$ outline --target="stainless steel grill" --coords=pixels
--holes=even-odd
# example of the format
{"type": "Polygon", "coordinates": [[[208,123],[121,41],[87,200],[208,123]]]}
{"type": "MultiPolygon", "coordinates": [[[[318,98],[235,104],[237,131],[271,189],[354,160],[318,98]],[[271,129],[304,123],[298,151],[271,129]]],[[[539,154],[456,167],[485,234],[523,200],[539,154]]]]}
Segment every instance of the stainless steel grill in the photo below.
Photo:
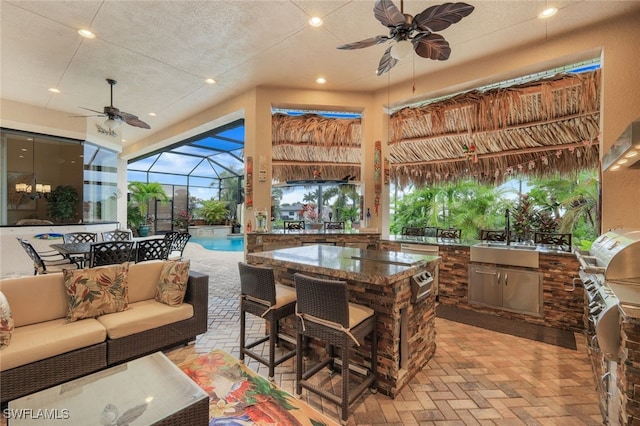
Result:
{"type": "Polygon", "coordinates": [[[617,419],[618,405],[614,396],[617,392],[616,381],[616,371],[620,356],[620,303],[640,306],[640,234],[640,230],[629,230],[619,229],[602,234],[592,245],[588,253],[577,253],[581,268],[579,274],[585,288],[585,329],[589,342],[589,355],[597,380],[597,388],[600,398],[600,406],[604,422],[608,423],[609,419],[617,419]]]}

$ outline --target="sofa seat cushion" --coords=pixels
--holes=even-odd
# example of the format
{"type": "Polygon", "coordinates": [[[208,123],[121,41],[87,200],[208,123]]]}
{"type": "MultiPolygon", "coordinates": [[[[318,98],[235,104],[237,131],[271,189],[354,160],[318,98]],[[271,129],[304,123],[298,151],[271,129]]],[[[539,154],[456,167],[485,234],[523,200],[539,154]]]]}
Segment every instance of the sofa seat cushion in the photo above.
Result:
{"type": "Polygon", "coordinates": [[[121,312],[103,315],[96,319],[107,329],[107,336],[111,339],[116,339],[152,329],[191,318],[194,314],[193,307],[191,304],[185,303],[179,306],[170,306],[156,301],[153,299],[129,304],[129,309],[121,312]]]}
{"type": "Polygon", "coordinates": [[[44,359],[103,342],[106,338],[106,328],[94,319],[86,319],[67,324],[65,317],[60,319],[14,328],[11,344],[0,352],[0,370],[4,371],[44,359]]]}

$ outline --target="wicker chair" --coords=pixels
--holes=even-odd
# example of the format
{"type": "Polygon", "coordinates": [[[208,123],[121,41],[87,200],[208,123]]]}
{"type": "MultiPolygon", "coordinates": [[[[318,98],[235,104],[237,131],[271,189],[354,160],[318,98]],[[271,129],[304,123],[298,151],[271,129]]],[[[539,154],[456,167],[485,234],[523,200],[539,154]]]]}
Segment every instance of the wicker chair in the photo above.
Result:
{"type": "Polygon", "coordinates": [[[551,233],[535,232],[534,237],[534,244],[541,244],[558,246],[560,250],[570,252],[572,251],[572,234],[568,233],[551,233]]]}
{"type": "Polygon", "coordinates": [[[403,227],[401,231],[401,235],[406,236],[425,236],[425,229],[421,227],[403,227]]]}
{"type": "Polygon", "coordinates": [[[241,288],[240,311],[240,361],[243,362],[246,355],[269,367],[269,373],[268,377],[270,381],[274,381],[274,371],[276,366],[297,354],[295,349],[285,353],[276,360],[275,349],[279,339],[279,320],[295,313],[295,306],[296,302],[295,291],[292,287],[276,284],[273,269],[239,262],[239,268],[241,288]],[[269,322],[269,334],[250,343],[246,343],[246,312],[262,318],[269,322]],[[268,360],[252,350],[256,346],[269,341],[269,357],[268,360]]]}
{"type": "Polygon", "coordinates": [[[343,221],[339,221],[337,222],[324,222],[324,230],[344,230],[345,228],[345,222],[343,221]]]}
{"type": "Polygon", "coordinates": [[[296,396],[300,398],[304,388],[341,406],[343,425],[347,422],[349,415],[349,405],[369,387],[374,394],[376,390],[375,384],[377,371],[377,336],[375,311],[365,306],[349,303],[349,296],[346,282],[314,278],[296,272],[294,277],[297,299],[297,348],[305,348],[304,342],[309,338],[314,338],[328,344],[328,358],[303,372],[303,358],[299,352],[297,357],[296,380],[296,396]],[[358,386],[350,391],[349,368],[351,347],[363,345],[365,337],[371,333],[371,365],[366,375],[358,386]],[[342,386],[340,396],[313,384],[308,380],[327,365],[332,372],[335,366],[334,346],[339,346],[342,365],[342,386]]]}
{"type": "Polygon", "coordinates": [[[438,228],[436,232],[436,236],[438,239],[457,240],[461,239],[461,229],[451,228],[438,228]]]}
{"type": "Polygon", "coordinates": [[[169,253],[169,259],[177,259],[182,258],[183,252],[191,236],[189,233],[179,233],[172,241],[169,253]]]}
{"type": "Polygon", "coordinates": [[[305,229],[305,221],[303,220],[289,221],[285,220],[284,223],[284,230],[285,232],[290,231],[301,231],[305,229]]]}
{"type": "Polygon", "coordinates": [[[25,251],[33,261],[34,269],[34,275],[41,274],[45,274],[62,272],[63,269],[78,269],[78,264],[71,259],[62,256],[61,254],[54,250],[44,251],[38,252],[29,241],[19,238],[17,239],[25,251]]]}
{"type": "Polygon", "coordinates": [[[116,230],[114,231],[102,232],[102,239],[104,242],[115,241],[129,241],[133,239],[131,231],[125,230],[127,231],[116,230]]]}
{"type": "Polygon", "coordinates": [[[129,261],[133,258],[133,241],[109,241],[105,242],[91,243],[90,254],[90,267],[114,264],[118,264],[129,261]]]}
{"type": "Polygon", "coordinates": [[[151,238],[153,239],[148,239],[137,241],[135,250],[136,254],[135,259],[135,263],[152,260],[167,260],[170,250],[172,241],[166,238],[151,238]]]}

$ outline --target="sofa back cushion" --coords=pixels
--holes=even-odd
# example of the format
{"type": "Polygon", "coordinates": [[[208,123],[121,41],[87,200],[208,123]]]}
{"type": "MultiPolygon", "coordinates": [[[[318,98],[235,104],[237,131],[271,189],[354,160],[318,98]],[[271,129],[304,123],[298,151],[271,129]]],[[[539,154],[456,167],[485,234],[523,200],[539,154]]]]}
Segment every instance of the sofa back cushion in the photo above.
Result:
{"type": "Polygon", "coordinates": [[[160,278],[161,272],[166,261],[157,260],[159,261],[148,261],[130,265],[128,274],[129,292],[129,302],[133,303],[151,299],[154,299],[160,278]]]}
{"type": "Polygon", "coordinates": [[[10,305],[15,327],[23,326],[58,319],[65,318],[67,313],[68,305],[66,291],[64,283],[63,274],[57,273],[25,277],[4,279],[0,281],[0,289],[6,297],[10,305]]]}

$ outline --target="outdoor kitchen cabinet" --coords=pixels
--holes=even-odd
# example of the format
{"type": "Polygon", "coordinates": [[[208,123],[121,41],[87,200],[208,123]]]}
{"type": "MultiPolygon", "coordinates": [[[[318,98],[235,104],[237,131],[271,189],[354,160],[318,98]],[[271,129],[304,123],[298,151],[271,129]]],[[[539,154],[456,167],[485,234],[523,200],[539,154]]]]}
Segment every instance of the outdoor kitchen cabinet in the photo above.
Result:
{"type": "Polygon", "coordinates": [[[469,282],[468,293],[469,303],[475,303],[495,308],[503,309],[533,315],[541,315],[542,301],[542,274],[538,272],[481,265],[469,264],[469,282]]]}

